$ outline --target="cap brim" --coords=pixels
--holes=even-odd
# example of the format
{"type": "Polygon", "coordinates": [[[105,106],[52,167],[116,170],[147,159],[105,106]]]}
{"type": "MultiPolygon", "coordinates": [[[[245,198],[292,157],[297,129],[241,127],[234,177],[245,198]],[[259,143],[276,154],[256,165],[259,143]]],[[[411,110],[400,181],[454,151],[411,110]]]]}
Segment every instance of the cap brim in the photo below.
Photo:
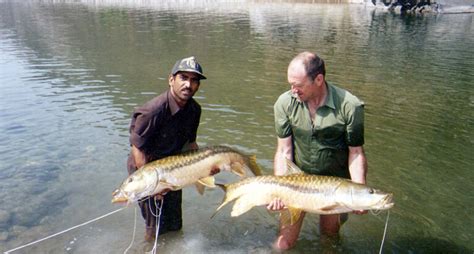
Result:
{"type": "Polygon", "coordinates": [[[176,71],[172,74],[175,75],[179,72],[190,72],[195,73],[199,75],[200,79],[207,79],[203,74],[193,69],[180,69],[176,71]]]}

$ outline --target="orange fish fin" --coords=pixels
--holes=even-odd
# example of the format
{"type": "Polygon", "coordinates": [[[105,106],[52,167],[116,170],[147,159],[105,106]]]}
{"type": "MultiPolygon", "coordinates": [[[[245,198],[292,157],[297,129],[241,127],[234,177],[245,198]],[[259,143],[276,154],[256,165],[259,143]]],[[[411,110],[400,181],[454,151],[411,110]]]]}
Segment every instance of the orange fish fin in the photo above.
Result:
{"type": "Polygon", "coordinates": [[[288,207],[288,209],[280,213],[280,220],[282,225],[292,225],[298,221],[303,211],[300,209],[295,208],[291,207],[288,207]]]}
{"type": "Polygon", "coordinates": [[[255,176],[259,176],[263,174],[262,173],[261,169],[257,163],[256,160],[256,155],[252,155],[248,157],[248,163],[249,165],[247,166],[248,170],[252,172],[255,176]]]}

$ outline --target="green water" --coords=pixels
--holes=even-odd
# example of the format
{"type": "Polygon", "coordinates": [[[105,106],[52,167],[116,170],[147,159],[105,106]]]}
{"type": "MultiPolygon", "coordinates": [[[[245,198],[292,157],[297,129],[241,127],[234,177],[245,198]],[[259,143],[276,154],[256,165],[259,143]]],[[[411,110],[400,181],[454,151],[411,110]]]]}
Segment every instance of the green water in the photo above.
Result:
{"type": "MultiPolygon", "coordinates": [[[[207,77],[196,96],[203,109],[198,135],[199,145],[225,144],[256,155],[265,172],[270,174],[276,141],[273,126],[273,103],[280,94],[289,88],[286,79],[286,67],[293,56],[304,50],[315,51],[327,61],[327,79],[352,92],[366,102],[366,151],[369,165],[368,184],[394,193],[396,205],[392,210],[383,250],[387,253],[473,253],[473,211],[474,119],[474,31],[471,14],[448,15],[398,16],[360,4],[296,4],[280,2],[153,1],[12,1],[0,0],[0,204],[0,251],[6,251],[92,219],[121,207],[110,203],[111,193],[126,176],[125,164],[128,151],[128,126],[132,110],[167,88],[167,76],[176,59],[191,55],[197,56],[207,77]]],[[[186,188],[184,194],[184,227],[181,233],[160,236],[159,251],[165,253],[272,253],[271,244],[277,231],[277,218],[262,207],[236,218],[230,218],[228,207],[210,220],[223,195],[220,190],[210,190],[202,197],[192,188],[186,188]]],[[[18,251],[24,253],[123,253],[132,239],[134,211],[133,205],[122,212],[18,251]]],[[[341,231],[341,241],[330,247],[320,245],[317,216],[308,216],[297,246],[289,253],[327,252],[332,253],[373,253],[379,251],[386,215],[352,215],[341,231]]],[[[143,253],[143,221],[138,217],[137,234],[131,253],[143,253]]],[[[222,175],[220,181],[229,181],[230,176],[222,175]]]]}

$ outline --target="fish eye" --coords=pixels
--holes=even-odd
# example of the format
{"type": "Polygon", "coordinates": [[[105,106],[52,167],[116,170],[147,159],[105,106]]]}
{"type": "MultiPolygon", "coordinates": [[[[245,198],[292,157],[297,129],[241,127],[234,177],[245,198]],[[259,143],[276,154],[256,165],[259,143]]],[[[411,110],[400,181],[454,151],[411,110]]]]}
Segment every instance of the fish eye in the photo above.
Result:
{"type": "Polygon", "coordinates": [[[371,188],[369,188],[368,192],[371,194],[375,193],[373,192],[375,191],[371,188]]]}
{"type": "Polygon", "coordinates": [[[129,178],[128,183],[129,183],[133,182],[133,178],[129,178]]]}

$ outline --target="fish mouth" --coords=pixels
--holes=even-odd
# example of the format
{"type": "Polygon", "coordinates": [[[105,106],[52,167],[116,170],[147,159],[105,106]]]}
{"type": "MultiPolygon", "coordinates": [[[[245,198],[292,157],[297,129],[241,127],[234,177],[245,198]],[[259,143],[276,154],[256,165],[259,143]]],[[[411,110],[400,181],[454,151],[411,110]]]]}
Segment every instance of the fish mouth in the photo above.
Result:
{"type": "Polygon", "coordinates": [[[394,206],[393,195],[394,194],[390,194],[392,193],[388,194],[381,200],[380,204],[380,209],[389,209],[393,207],[394,206]]]}
{"type": "Polygon", "coordinates": [[[124,192],[119,189],[116,189],[112,194],[113,197],[112,198],[111,203],[129,203],[129,200],[127,196],[124,192]]]}

